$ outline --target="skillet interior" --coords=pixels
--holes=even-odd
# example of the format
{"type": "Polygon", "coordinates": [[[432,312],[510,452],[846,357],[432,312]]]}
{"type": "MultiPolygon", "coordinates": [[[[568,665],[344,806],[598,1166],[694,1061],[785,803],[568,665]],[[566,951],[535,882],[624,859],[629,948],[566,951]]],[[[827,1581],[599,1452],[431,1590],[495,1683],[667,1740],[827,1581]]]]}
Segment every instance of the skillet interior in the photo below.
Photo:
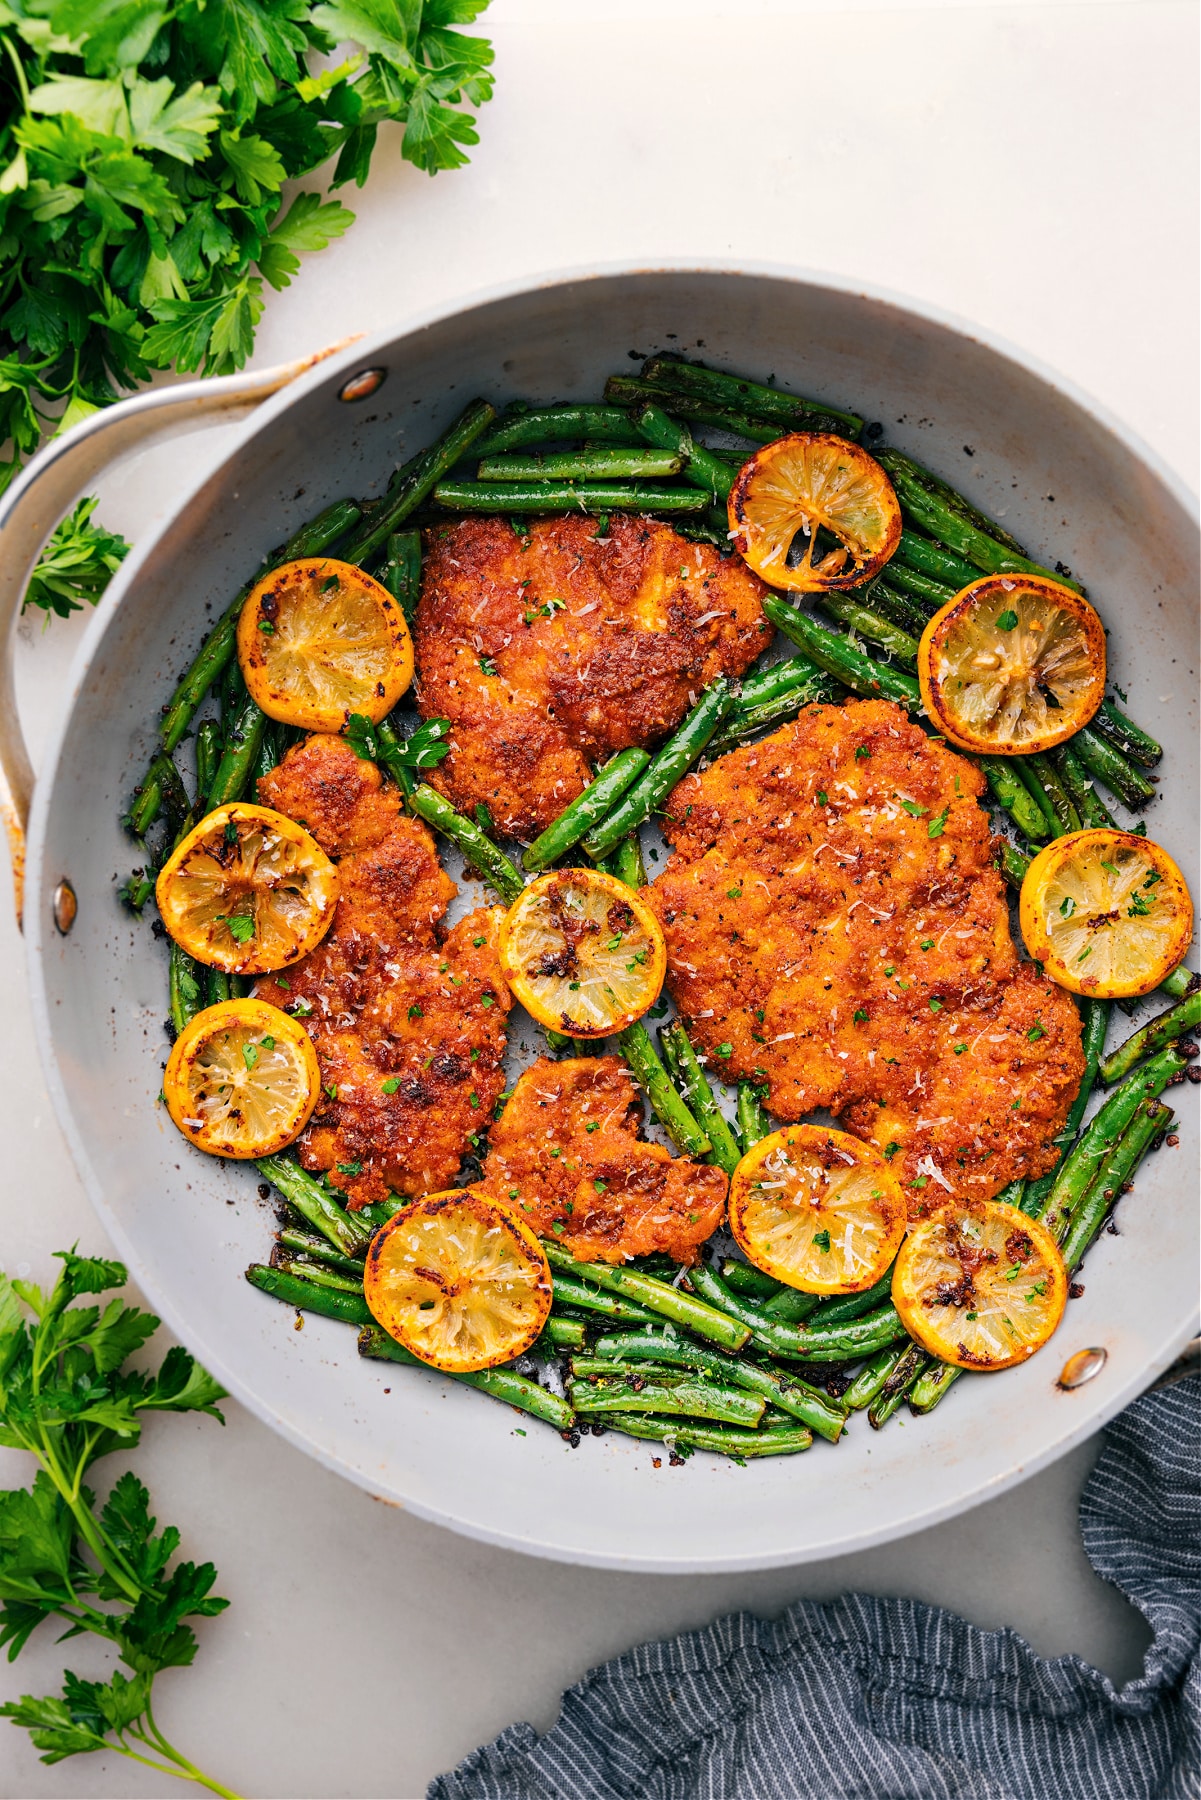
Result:
{"type": "Polygon", "coordinates": [[[430,320],[323,365],[257,415],[238,447],[114,581],[81,651],[69,706],[39,785],[31,842],[27,929],[39,1033],[55,1103],[95,1206],[152,1303],[202,1360],[268,1423],[371,1491],[475,1536],[560,1559],[668,1571],[770,1566],[840,1553],[925,1526],[1015,1482],[1093,1431],[1170,1359],[1190,1331],[1196,1296],[1196,1107],[1181,1105],[1181,1148],[1151,1159],[1123,1210],[1123,1237],[1103,1237],[1089,1258],[1086,1286],[1047,1353],[1001,1379],[962,1382],[937,1413],[874,1437],[862,1419],[842,1446],[741,1468],[707,1457],[654,1472],[649,1447],[609,1434],[572,1452],[552,1434],[452,1383],[359,1364],[350,1329],[311,1316],[297,1333],[291,1315],[240,1280],[245,1263],[265,1255],[272,1223],[250,1173],[188,1152],[155,1101],[166,1056],[164,950],[118,909],[113,879],[132,859],[116,819],[151,746],[148,727],[205,627],[265,552],[334,497],[377,492],[396,462],[430,440],[470,397],[560,399],[591,396],[630,353],[673,347],[879,417],[892,441],[957,481],[1041,557],[1062,558],[1084,579],[1110,629],[1110,665],[1139,717],[1169,746],[1164,794],[1147,819],[1196,892],[1196,527],[1167,477],[1083,402],[977,338],[887,300],[780,273],[668,270],[565,279],[430,320]],[[1064,1357],[1090,1343],[1110,1350],[1103,1375],[1071,1397],[1054,1387],[1064,1357]],[[350,369],[375,363],[390,371],[381,393],[361,406],[340,405],[336,391],[350,369]],[[49,892],[66,874],[79,894],[79,922],[65,940],[50,925],[49,892]]]}

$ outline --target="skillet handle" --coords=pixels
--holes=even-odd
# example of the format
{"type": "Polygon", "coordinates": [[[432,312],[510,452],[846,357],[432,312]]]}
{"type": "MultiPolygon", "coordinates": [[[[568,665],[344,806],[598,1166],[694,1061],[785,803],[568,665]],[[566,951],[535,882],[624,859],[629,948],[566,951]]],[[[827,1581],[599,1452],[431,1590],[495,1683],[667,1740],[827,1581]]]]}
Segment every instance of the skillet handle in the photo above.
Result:
{"type": "Polygon", "coordinates": [[[195,426],[227,422],[243,416],[321,361],[345,348],[350,339],[307,357],[268,369],[150,389],[98,412],[41,448],[0,499],[0,803],[11,856],[18,924],[22,919],[25,841],[34,777],[17,710],[14,682],[15,631],[30,575],[57,524],[103,471],[158,439],[195,426]]]}

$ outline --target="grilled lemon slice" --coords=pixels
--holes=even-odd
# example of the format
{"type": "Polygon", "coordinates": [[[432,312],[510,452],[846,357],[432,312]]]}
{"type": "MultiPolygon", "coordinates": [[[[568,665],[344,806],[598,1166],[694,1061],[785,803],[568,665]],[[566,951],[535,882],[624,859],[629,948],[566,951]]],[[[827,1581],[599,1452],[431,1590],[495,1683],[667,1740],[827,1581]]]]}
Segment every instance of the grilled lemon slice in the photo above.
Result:
{"type": "Polygon", "coordinates": [[[1045,578],[1004,575],[973,581],[935,615],[923,633],[918,650],[918,672],[923,704],[937,728],[957,747],[979,753],[1032,754],[1062,743],[1087,724],[1102,703],[1106,677],[1105,633],[1097,613],[1080,595],[1045,578]]]}
{"type": "Polygon", "coordinates": [[[501,925],[499,943],[500,963],[513,994],[539,1024],[579,1037],[603,1037],[619,1031],[642,1015],[658,999],[666,969],[665,939],[657,919],[635,890],[599,870],[569,868],[547,873],[528,885],[510,908],[501,925]]]}
{"type": "Polygon", "coordinates": [[[803,592],[851,588],[871,578],[892,555],[899,541],[902,527],[900,508],[889,479],[879,464],[858,446],[831,434],[793,433],[768,444],[742,467],[727,501],[730,534],[743,560],[773,587],[803,592]],[[799,533],[806,540],[802,556],[790,565],[789,557],[799,533]]]}
{"type": "Polygon", "coordinates": [[[1094,828],[1057,839],[1035,857],[1023,880],[1019,905],[1020,926],[1027,949],[1054,981],[1074,992],[1098,998],[1119,998],[1151,993],[1181,961],[1192,939],[1193,907],[1184,878],[1173,860],[1156,844],[1136,834],[1094,828]]]}
{"type": "Polygon", "coordinates": [[[207,1153],[241,1159],[258,1158],[278,1152],[301,1134],[320,1093],[320,1073],[315,1051],[305,1030],[291,1017],[271,1005],[252,999],[238,999],[209,1007],[192,1019],[175,1042],[165,1072],[163,1090],[170,1117],[191,1143],[207,1153]]]}
{"type": "Polygon", "coordinates": [[[290,562],[271,572],[252,589],[239,618],[237,637],[238,657],[251,697],[267,716],[293,726],[330,733],[343,730],[350,714],[362,714],[375,723],[384,718],[411,683],[414,669],[412,640],[399,602],[381,585],[355,566],[324,557],[290,562]]]}
{"type": "Polygon", "coordinates": [[[998,1370],[1028,1359],[1052,1335],[1061,1318],[1067,1294],[1067,1273],[1055,1241],[1046,1226],[1005,1203],[993,1202],[952,1202],[912,1227],[897,1257],[892,1286],[892,1300],[909,1334],[934,1356],[967,1369],[998,1370]]]}
{"type": "Polygon", "coordinates": [[[193,958],[229,973],[260,974],[284,968],[314,949],[332,922],[339,891],[338,871],[307,831],[281,813],[254,804],[240,803],[221,807],[206,816],[173,852],[157,878],[156,899],[166,930],[193,958]]]}
{"type": "Polygon", "coordinates": [[[507,1209],[470,1187],[423,1197],[396,1214],[377,1232],[369,1247],[364,1274],[364,1293],[374,1317],[389,1334],[421,1360],[448,1373],[465,1373],[505,1363],[527,1351],[541,1332],[552,1303],[550,1267],[535,1235],[507,1209]]]}
{"type": "Polygon", "coordinates": [[[771,1133],[744,1156],[731,1177],[728,1207],[729,1228],[750,1262],[779,1281],[812,1294],[849,1294],[865,1290],[876,1283],[891,1264],[905,1231],[906,1209],[902,1191],[887,1162],[874,1148],[843,1132],[810,1125],[796,1125],[771,1133]]]}

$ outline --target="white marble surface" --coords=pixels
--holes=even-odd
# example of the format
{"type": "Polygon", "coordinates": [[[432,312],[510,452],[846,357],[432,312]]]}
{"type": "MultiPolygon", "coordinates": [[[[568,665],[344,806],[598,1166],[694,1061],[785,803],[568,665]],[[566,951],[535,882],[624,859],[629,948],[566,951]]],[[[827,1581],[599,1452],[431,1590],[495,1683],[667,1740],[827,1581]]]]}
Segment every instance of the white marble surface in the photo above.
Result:
{"type": "MultiPolygon", "coordinates": [[[[614,257],[700,254],[795,262],[887,285],[980,321],[1065,372],[1127,419],[1195,486],[1196,7],[1184,0],[1008,5],[797,0],[495,0],[485,22],[497,44],[498,86],[470,169],[429,182],[382,140],[369,189],[349,196],[359,224],[267,307],[256,359],[263,365],[505,278],[614,257]]],[[[626,1576],[539,1563],[467,1542],[382,1506],[309,1462],[230,1402],[227,1427],[167,1418],[150,1428],[137,1460],[161,1518],[179,1522],[188,1554],[216,1560],[231,1610],[203,1630],[196,1669],[163,1678],[160,1723],[185,1751],[244,1794],[267,1796],[418,1796],[431,1776],[516,1717],[550,1725],[561,1688],[602,1657],[741,1605],[772,1614],[800,1595],[831,1596],[849,1587],[927,1598],[987,1626],[1014,1625],[1044,1654],[1076,1652],[1122,1680],[1138,1672],[1147,1635],[1141,1619],[1091,1573],[1079,1547],[1074,1508],[1095,1444],[971,1515],[896,1545],[801,1570],[706,1578],[626,1576]]],[[[45,1275],[52,1251],[70,1242],[105,1249],[50,1112],[33,1049],[18,933],[0,905],[0,1103],[8,1178],[0,1198],[3,1264],[45,1275]]],[[[0,1795],[158,1795],[162,1782],[112,1758],[42,1767],[22,1734],[0,1727],[0,1795]]],[[[216,434],[133,466],[106,484],[104,516],[133,537],[171,503],[174,481],[219,446],[216,434]]],[[[53,713],[79,625],[25,626],[20,649],[21,710],[36,748],[53,713]]],[[[82,1674],[104,1664],[89,1645],[60,1650],[45,1632],[17,1665],[0,1668],[0,1695],[50,1690],[66,1655],[82,1674]]],[[[0,1482],[26,1478],[19,1457],[0,1452],[0,1482]]]]}

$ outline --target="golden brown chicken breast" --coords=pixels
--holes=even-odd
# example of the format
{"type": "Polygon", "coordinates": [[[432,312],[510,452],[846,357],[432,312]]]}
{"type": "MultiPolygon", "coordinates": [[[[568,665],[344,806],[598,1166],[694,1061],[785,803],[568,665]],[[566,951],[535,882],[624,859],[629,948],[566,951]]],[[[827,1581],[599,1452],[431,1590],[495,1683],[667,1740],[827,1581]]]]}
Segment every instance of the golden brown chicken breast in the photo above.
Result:
{"type": "Polygon", "coordinates": [[[524,1216],[539,1235],[555,1239],[579,1260],[618,1263],[631,1257],[663,1252],[684,1264],[695,1260],[697,1248],[722,1222],[728,1183],[721,1170],[674,1157],[662,1146],[640,1140],[642,1104],[630,1072],[618,1057],[607,1056],[552,1061],[541,1058],[521,1075],[493,1131],[483,1177],[486,1190],[524,1216]]]}
{"type": "Polygon", "coordinates": [[[771,1112],[789,1122],[823,1106],[894,1161],[916,1216],[950,1194],[990,1197],[1014,1178],[1046,1172],[1056,1157],[1049,1140],[1062,1126],[1083,1074],[1079,1018],[1072,998],[1018,959],[1011,939],[1002,881],[992,862],[988,819],[976,802],[985,784],[975,766],[927,737],[890,702],[808,706],[794,723],[681,782],[668,801],[666,830],[677,854],[646,893],[666,928],[669,991],[720,1075],[764,1083],[771,1112]]]}
{"type": "Polygon", "coordinates": [[[740,675],[766,646],[772,633],[760,609],[765,587],[738,558],[726,558],[652,520],[613,514],[604,537],[590,517],[562,517],[531,522],[526,536],[501,517],[472,518],[428,530],[415,634],[420,712],[451,720],[450,754],[426,777],[461,810],[485,803],[502,831],[528,839],[543,829],[589,783],[595,763],[630,745],[651,746],[676,727],[704,686],[719,674],[740,675]]]}
{"type": "Polygon", "coordinates": [[[383,1199],[390,1192],[416,1194],[454,1185],[463,1156],[486,1126],[501,1090],[509,997],[497,960],[498,909],[478,909],[445,932],[442,921],[457,888],[442,869],[427,826],[403,813],[397,792],[383,787],[379,770],[337,737],[316,735],[295,748],[257,785],[260,800],[304,824],[340,867],[340,897],[331,929],[315,951],[285,973],[260,979],[255,994],[302,1019],[315,1043],[323,1085],[322,1099],[297,1147],[301,1162],[346,1192],[351,1209],[383,1199]]]}

